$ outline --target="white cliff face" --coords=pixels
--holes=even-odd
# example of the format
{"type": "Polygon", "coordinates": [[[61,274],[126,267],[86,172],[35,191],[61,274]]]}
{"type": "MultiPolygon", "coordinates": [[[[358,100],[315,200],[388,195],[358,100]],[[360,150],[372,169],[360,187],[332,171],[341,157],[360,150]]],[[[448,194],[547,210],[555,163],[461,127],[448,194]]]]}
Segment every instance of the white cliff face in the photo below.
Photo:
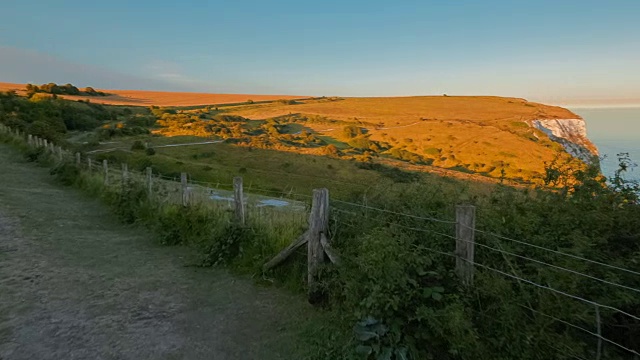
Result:
{"type": "Polygon", "coordinates": [[[576,119],[542,119],[532,120],[530,125],[542,131],[548,135],[551,140],[561,144],[569,154],[591,164],[594,160],[594,156],[598,155],[597,147],[587,138],[586,126],[584,120],[578,118],[576,119]]]}

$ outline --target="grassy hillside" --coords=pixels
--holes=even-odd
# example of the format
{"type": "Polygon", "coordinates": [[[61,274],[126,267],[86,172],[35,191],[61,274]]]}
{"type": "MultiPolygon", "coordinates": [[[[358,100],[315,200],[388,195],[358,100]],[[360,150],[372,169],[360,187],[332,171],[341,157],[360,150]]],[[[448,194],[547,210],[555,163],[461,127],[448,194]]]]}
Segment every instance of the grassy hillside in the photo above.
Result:
{"type": "MultiPolygon", "coordinates": [[[[438,169],[416,153],[370,137],[383,126],[356,119],[335,119],[316,114],[290,112],[276,118],[247,118],[236,115],[269,107],[283,109],[346,101],[327,99],[220,107],[177,108],[117,108],[84,103],[72,103],[51,99],[26,99],[0,93],[0,121],[20,131],[39,130],[41,135],[97,159],[101,157],[128,163],[130,171],[151,167],[165,176],[174,177],[180,172],[188,172],[191,180],[229,184],[232,175],[243,175],[247,194],[269,191],[298,193],[308,197],[310,187],[329,186],[331,193],[331,242],[343,261],[340,266],[323,269],[321,279],[326,303],[341,315],[336,323],[342,331],[316,337],[326,350],[317,359],[349,359],[354,349],[369,351],[374,359],[394,352],[395,358],[463,360],[596,358],[597,340],[578,329],[591,329],[599,318],[603,337],[638,352],[638,317],[640,310],[637,300],[640,214],[638,204],[639,186],[614,178],[608,186],[596,167],[553,167],[549,174],[575,180],[557,183],[557,192],[544,187],[528,190],[458,180],[406,169],[438,169]],[[477,266],[473,288],[462,286],[454,271],[455,213],[457,204],[474,204],[477,209],[475,262],[477,266]],[[90,127],[92,122],[76,122],[90,116],[105,117],[93,131],[84,131],[77,126],[90,127]],[[342,128],[335,136],[325,135],[314,127],[342,128]],[[210,139],[208,144],[165,147],[210,139]],[[353,336],[354,323],[364,337],[353,336]],[[68,116],[51,116],[63,110],[68,116]],[[373,339],[365,331],[376,330],[373,339]],[[573,295],[563,296],[553,288],[573,295]],[[577,303],[576,296],[589,300],[577,303]]],[[[124,184],[113,177],[105,188],[100,168],[87,171],[78,167],[73,159],[64,164],[40,148],[26,148],[24,137],[5,135],[6,140],[24,149],[28,159],[51,165],[58,179],[100,196],[125,222],[146,224],[162,243],[198,247],[206,266],[223,262],[257,278],[304,290],[306,252],[302,251],[274,272],[263,273],[261,266],[304,230],[297,215],[294,224],[251,215],[245,228],[231,221],[230,212],[210,201],[188,207],[170,202],[172,190],[159,187],[150,198],[141,177],[131,176],[124,184]]],[[[498,118],[492,126],[502,132],[516,135],[530,129],[522,122],[505,123],[498,118]]],[[[601,358],[628,359],[622,349],[606,345],[601,358]]],[[[462,136],[468,125],[484,121],[475,119],[450,125],[462,136]]],[[[466,174],[464,168],[446,170],[466,174]]],[[[538,145],[549,140],[539,135],[538,145]]]]}
{"type": "MultiPolygon", "coordinates": [[[[545,165],[554,161],[569,162],[574,160],[563,150],[561,145],[550,140],[546,134],[529,126],[530,120],[579,118],[567,109],[529,102],[524,99],[474,96],[436,96],[381,98],[327,98],[301,99],[283,98],[273,101],[273,96],[253,97],[256,101],[224,104],[225,98],[220,95],[155,93],[147,92],[145,96],[127,104],[139,105],[159,103],[195,104],[207,101],[219,101],[215,105],[180,107],[106,106],[101,111],[108,115],[108,120],[95,135],[73,135],[72,140],[92,143],[111,142],[116,137],[128,144],[135,140],[154,145],[158,140],[148,135],[151,131],[155,136],[171,137],[181,135],[223,140],[236,146],[275,150],[283,152],[330,157],[370,164],[396,167],[401,169],[485,181],[507,180],[525,184],[542,182],[545,165]]],[[[121,104],[109,96],[92,97],[91,104],[95,107],[94,101],[121,104]]],[[[185,162],[178,148],[162,150],[164,155],[176,157],[185,162]]],[[[46,100],[43,94],[35,94],[31,101],[46,100]]],[[[95,149],[107,150],[113,146],[107,145],[95,149]]],[[[226,99],[232,101],[240,99],[235,95],[226,99]]],[[[211,162],[200,158],[199,163],[211,162]]],[[[75,105],[89,102],[70,102],[75,105]]]]}
{"type": "MultiPolygon", "coordinates": [[[[221,107],[216,111],[197,109],[187,111],[209,122],[219,113],[245,117],[255,121],[247,127],[255,127],[272,121],[281,134],[311,136],[318,140],[311,146],[270,146],[282,150],[322,155],[328,152],[323,146],[333,145],[344,152],[343,156],[354,158],[358,160],[378,162],[420,171],[439,172],[444,168],[464,173],[473,173],[494,178],[504,178],[529,182],[540,178],[544,172],[544,166],[558,157],[564,161],[570,159],[559,144],[553,142],[542,132],[530,127],[527,121],[535,119],[579,118],[567,109],[528,102],[522,99],[493,97],[466,97],[432,96],[427,97],[379,98],[336,98],[301,100],[291,103],[279,102],[221,107]]],[[[166,135],[184,134],[219,135],[193,131],[193,121],[187,127],[165,122],[159,133],[166,135]]],[[[255,146],[255,140],[245,144],[255,146]]]]}

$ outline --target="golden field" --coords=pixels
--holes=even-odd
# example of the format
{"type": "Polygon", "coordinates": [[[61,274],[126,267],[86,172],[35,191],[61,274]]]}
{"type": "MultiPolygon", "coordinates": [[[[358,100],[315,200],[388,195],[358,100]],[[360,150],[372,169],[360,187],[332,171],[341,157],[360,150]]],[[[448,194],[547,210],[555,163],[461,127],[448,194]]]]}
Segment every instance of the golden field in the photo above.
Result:
{"type": "MultiPolygon", "coordinates": [[[[252,131],[265,126],[268,119],[276,122],[283,134],[257,145],[260,147],[312,155],[326,155],[326,145],[334,145],[343,153],[342,158],[382,163],[412,170],[437,173],[449,176],[502,178],[526,182],[539,182],[546,165],[555,159],[570,160],[569,156],[560,145],[550,140],[546,134],[529,126],[531,119],[574,119],[580,117],[566,109],[528,101],[524,99],[487,96],[425,96],[403,97],[337,98],[314,98],[278,95],[214,94],[122,90],[101,90],[111,95],[105,96],[59,96],[71,100],[88,100],[94,103],[143,107],[157,106],[171,108],[186,117],[177,122],[169,118],[158,123],[161,127],[153,132],[164,136],[187,135],[214,138],[220,135],[202,131],[220,115],[238,115],[250,120],[235,132],[239,145],[255,146],[258,141],[246,140],[252,131]],[[354,137],[345,134],[345,128],[355,126],[362,132],[354,137]],[[316,138],[316,143],[309,146],[305,145],[305,134],[316,138]],[[357,148],[353,141],[364,138],[367,146],[357,148]]],[[[25,85],[0,83],[0,91],[15,90],[23,94],[25,85]]],[[[271,136],[263,133],[261,139],[271,136]]]]}
{"type": "MultiPolygon", "coordinates": [[[[60,95],[61,98],[72,100],[88,100],[94,103],[109,105],[142,106],[192,106],[218,104],[228,104],[245,102],[250,99],[256,102],[280,99],[297,99],[304,98],[304,96],[274,95],[234,94],[220,94],[181,92],[171,92],[136,90],[101,90],[111,95],[106,96],[78,96],[60,95]]],[[[16,90],[19,94],[24,94],[26,84],[0,83],[0,91],[16,90]]]]}

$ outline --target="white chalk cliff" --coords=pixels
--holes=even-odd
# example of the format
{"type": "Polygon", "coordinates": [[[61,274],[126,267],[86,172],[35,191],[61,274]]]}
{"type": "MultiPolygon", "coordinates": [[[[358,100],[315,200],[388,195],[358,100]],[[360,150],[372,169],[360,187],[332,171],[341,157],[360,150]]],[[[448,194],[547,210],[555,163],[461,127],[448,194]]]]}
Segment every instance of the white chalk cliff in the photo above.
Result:
{"type": "Polygon", "coordinates": [[[541,119],[531,120],[528,124],[544,132],[551,140],[561,144],[569,154],[582,160],[587,163],[591,163],[597,161],[598,151],[595,145],[588,139],[587,134],[585,121],[579,117],[572,119],[541,119]]]}

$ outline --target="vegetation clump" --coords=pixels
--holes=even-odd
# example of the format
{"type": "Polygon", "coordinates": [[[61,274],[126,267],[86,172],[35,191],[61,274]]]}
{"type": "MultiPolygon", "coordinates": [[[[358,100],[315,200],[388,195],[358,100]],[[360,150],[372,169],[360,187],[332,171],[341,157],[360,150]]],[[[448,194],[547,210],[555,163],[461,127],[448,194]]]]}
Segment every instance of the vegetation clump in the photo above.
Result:
{"type": "Polygon", "coordinates": [[[103,96],[107,96],[108,94],[103,92],[97,91],[91,87],[87,87],[82,90],[71,84],[60,85],[53,83],[49,83],[47,84],[38,85],[28,84],[26,86],[26,90],[29,97],[37,93],[44,93],[56,95],[60,95],[103,96]]]}

